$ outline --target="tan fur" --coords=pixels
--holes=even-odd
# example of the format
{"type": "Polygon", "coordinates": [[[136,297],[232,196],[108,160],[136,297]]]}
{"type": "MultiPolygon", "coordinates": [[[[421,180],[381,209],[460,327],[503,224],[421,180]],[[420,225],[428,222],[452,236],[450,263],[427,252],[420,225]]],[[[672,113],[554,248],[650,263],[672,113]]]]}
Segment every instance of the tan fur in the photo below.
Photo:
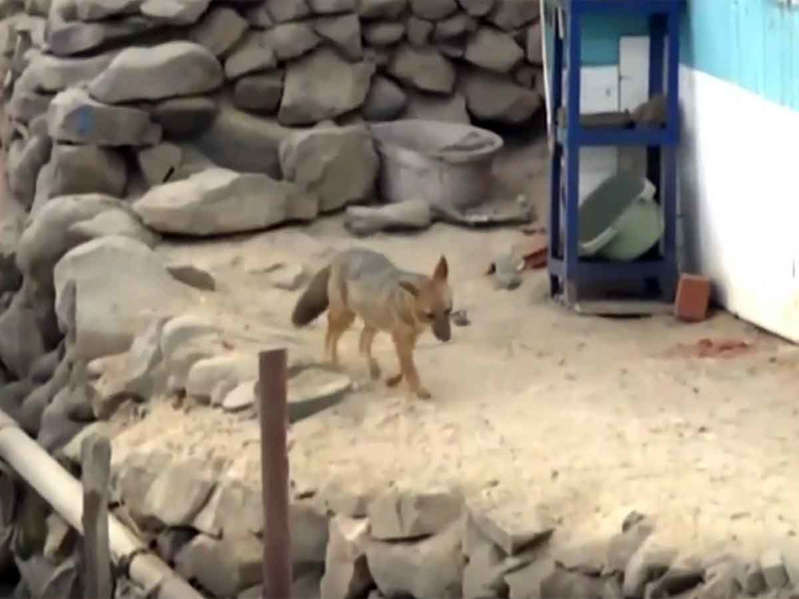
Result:
{"type": "Polygon", "coordinates": [[[338,341],[358,316],[365,323],[359,340],[359,351],[366,359],[372,379],[380,376],[380,366],[372,354],[372,344],[378,331],[389,332],[394,343],[399,363],[399,372],[385,381],[390,386],[396,386],[404,378],[412,392],[424,399],[431,395],[422,385],[413,358],[413,352],[418,338],[430,326],[437,338],[446,342],[450,337],[449,315],[452,307],[452,295],[448,283],[448,268],[446,260],[442,255],[431,277],[399,270],[381,254],[367,250],[355,249],[339,254],[317,275],[298,301],[292,319],[297,326],[307,324],[327,308],[328,314],[328,325],[325,337],[325,354],[335,366],[339,364],[338,341]],[[322,281],[327,283],[323,291],[322,281]]]}

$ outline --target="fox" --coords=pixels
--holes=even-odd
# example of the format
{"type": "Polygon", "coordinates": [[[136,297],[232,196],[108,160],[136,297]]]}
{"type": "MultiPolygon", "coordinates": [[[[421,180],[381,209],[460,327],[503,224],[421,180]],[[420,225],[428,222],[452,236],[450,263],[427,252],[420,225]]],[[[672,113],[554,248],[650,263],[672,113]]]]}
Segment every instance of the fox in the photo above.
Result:
{"type": "Polygon", "coordinates": [[[430,328],[437,339],[447,343],[451,338],[450,318],[453,302],[453,295],[448,282],[449,268],[445,256],[441,256],[431,276],[401,270],[382,254],[368,249],[350,249],[335,255],[329,264],[314,275],[295,305],[291,318],[293,325],[298,328],[309,324],[327,310],[327,327],[324,343],[324,354],[334,367],[339,367],[338,343],[342,335],[358,317],[364,322],[359,341],[359,351],[366,359],[371,379],[376,380],[382,375],[380,365],[372,354],[372,344],[377,333],[381,331],[391,335],[399,362],[399,372],[387,378],[385,383],[390,387],[396,387],[404,377],[411,392],[421,399],[429,399],[432,395],[422,384],[412,356],[419,336],[430,328]]]}

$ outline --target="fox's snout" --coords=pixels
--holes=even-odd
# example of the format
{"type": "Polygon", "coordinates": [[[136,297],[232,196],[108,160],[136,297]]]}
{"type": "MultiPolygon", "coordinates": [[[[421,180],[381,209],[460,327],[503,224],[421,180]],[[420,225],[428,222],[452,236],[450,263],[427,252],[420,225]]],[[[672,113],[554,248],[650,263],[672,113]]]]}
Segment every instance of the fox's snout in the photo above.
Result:
{"type": "Polygon", "coordinates": [[[445,343],[451,339],[451,331],[449,318],[445,315],[441,315],[435,319],[432,326],[432,330],[436,338],[445,343]]]}

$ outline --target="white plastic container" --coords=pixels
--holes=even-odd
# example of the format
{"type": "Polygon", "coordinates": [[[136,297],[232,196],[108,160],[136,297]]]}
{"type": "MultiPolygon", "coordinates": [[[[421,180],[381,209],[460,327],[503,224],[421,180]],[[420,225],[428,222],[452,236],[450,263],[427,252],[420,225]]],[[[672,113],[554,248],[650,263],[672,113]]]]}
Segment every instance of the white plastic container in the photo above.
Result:
{"type": "Polygon", "coordinates": [[[391,203],[412,199],[422,199],[432,206],[461,209],[475,206],[489,199],[492,177],[493,158],[503,145],[503,139],[492,132],[468,125],[415,119],[407,119],[374,124],[370,126],[381,160],[380,189],[384,200],[391,203]]]}

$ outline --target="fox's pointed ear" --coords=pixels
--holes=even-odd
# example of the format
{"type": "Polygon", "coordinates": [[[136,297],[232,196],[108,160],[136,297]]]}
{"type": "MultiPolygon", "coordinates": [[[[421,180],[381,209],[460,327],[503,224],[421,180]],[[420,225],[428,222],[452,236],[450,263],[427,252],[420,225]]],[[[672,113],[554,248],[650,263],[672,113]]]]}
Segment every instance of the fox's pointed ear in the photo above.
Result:
{"type": "Polygon", "coordinates": [[[399,286],[410,293],[412,296],[417,297],[419,294],[419,289],[409,281],[403,281],[405,280],[399,282],[399,286]]]}
{"type": "Polygon", "coordinates": [[[439,261],[436,266],[433,276],[434,280],[442,281],[446,281],[448,276],[448,264],[446,258],[442,255],[439,261]]]}

